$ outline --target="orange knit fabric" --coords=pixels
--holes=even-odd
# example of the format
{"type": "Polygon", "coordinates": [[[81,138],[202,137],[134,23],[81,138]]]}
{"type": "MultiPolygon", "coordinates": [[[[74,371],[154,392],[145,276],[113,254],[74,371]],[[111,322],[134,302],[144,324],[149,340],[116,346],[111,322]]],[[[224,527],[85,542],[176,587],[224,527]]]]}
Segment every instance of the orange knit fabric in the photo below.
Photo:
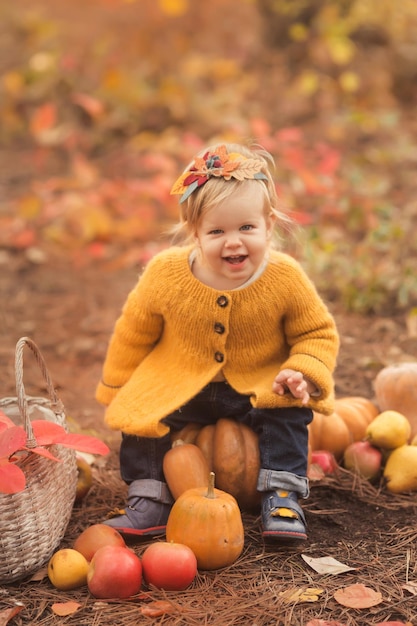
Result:
{"type": "Polygon", "coordinates": [[[268,264],[262,275],[250,285],[238,290],[219,291],[203,284],[194,277],[189,266],[190,247],[173,247],[156,255],[150,262],[126,301],[111,338],[103,369],[103,378],[97,388],[96,399],[107,406],[105,421],[110,427],[131,434],[148,437],[163,436],[169,429],[159,421],[189,401],[222,370],[229,384],[238,392],[250,396],[254,407],[271,407],[300,406],[300,402],[288,394],[280,396],[272,392],[272,381],[281,369],[290,368],[300,371],[322,391],[319,397],[311,398],[309,407],[329,415],[333,409],[333,372],[336,362],[339,340],[334,320],[313,285],[300,266],[293,258],[281,252],[271,251],[268,264]]]}

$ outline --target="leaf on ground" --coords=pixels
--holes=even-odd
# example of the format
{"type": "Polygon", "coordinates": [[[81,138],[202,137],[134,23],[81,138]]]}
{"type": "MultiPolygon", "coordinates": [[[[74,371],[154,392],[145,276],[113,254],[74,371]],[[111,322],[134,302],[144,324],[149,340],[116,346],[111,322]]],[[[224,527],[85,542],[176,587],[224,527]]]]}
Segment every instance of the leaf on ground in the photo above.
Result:
{"type": "Polygon", "coordinates": [[[149,604],[142,606],[140,610],[141,614],[150,617],[158,617],[175,612],[176,610],[175,606],[171,602],[167,601],[157,600],[159,601],[154,601],[149,604]]]}
{"type": "Polygon", "coordinates": [[[44,132],[49,130],[54,127],[57,120],[57,110],[55,104],[48,102],[38,107],[33,113],[30,119],[30,131],[35,138],[39,138],[44,132]]]}
{"type": "Polygon", "coordinates": [[[302,553],[301,556],[306,563],[319,574],[338,574],[354,570],[355,568],[346,565],[338,561],[332,557],[325,557],[313,558],[308,556],[302,553]]]}
{"type": "Polygon", "coordinates": [[[319,596],[323,593],[323,589],[319,588],[294,588],[294,587],[279,593],[279,595],[286,603],[309,602],[314,602],[319,600],[319,596]]]}
{"type": "Polygon", "coordinates": [[[409,592],[413,595],[417,595],[417,582],[408,582],[402,586],[403,589],[409,592]]]}
{"type": "Polygon", "coordinates": [[[23,605],[22,606],[18,606],[0,611],[0,626],[6,626],[9,622],[14,617],[24,608],[23,605]]]}
{"type": "Polygon", "coordinates": [[[54,603],[51,608],[54,614],[61,616],[66,616],[71,615],[77,611],[80,608],[81,604],[74,601],[70,601],[66,602],[60,603],[54,603]]]}
{"type": "Polygon", "coordinates": [[[48,572],[48,567],[46,564],[45,566],[39,569],[30,577],[29,581],[32,582],[36,582],[41,581],[47,578],[48,575],[47,570],[48,572]]]}
{"type": "Polygon", "coordinates": [[[355,584],[339,589],[334,593],[334,597],[339,604],[351,608],[369,608],[383,602],[382,594],[362,584],[355,584]]]}

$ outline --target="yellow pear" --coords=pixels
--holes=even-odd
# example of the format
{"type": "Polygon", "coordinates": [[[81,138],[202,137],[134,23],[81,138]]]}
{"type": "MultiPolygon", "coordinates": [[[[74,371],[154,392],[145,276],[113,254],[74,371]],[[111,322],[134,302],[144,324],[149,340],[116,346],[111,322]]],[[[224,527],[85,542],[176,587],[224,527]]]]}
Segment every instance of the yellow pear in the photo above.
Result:
{"type": "Polygon", "coordinates": [[[367,427],[365,437],[373,445],[379,448],[388,449],[392,449],[397,448],[409,442],[411,434],[411,425],[407,418],[399,412],[391,410],[386,410],[375,417],[367,427]]]}
{"type": "Polygon", "coordinates": [[[413,445],[403,445],[393,450],[388,457],[384,470],[384,477],[387,482],[387,489],[393,493],[399,493],[404,492],[417,491],[417,446],[413,445]]]}
{"type": "Polygon", "coordinates": [[[50,581],[54,587],[60,590],[72,590],[87,584],[87,573],[89,568],[89,564],[85,557],[79,552],[74,549],[69,549],[65,548],[57,551],[50,559],[48,565],[48,576],[50,581]]]}

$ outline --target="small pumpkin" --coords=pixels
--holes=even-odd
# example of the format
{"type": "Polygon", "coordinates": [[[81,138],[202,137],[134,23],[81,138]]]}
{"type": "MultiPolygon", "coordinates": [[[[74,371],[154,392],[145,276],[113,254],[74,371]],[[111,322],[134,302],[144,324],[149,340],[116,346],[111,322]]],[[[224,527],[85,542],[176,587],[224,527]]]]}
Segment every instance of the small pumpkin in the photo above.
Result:
{"type": "Polygon", "coordinates": [[[187,490],[175,501],[169,516],[166,529],[166,538],[168,542],[182,543],[191,548],[197,559],[198,568],[205,570],[214,570],[233,564],[243,551],[244,543],[244,530],[240,510],[236,500],[233,496],[219,489],[215,488],[214,483],[215,476],[212,471],[209,476],[209,487],[201,487],[187,490]]]}
{"type": "Polygon", "coordinates": [[[205,458],[202,452],[195,444],[189,443],[185,443],[180,439],[176,439],[173,443],[171,448],[165,455],[163,461],[163,471],[169,488],[175,500],[185,491],[191,488],[198,487],[207,487],[209,479],[209,468],[205,458]]]}
{"type": "Polygon", "coordinates": [[[202,428],[202,424],[194,423],[190,422],[180,430],[171,432],[171,443],[174,444],[176,440],[180,440],[185,443],[195,443],[196,438],[199,432],[202,428]]]}
{"type": "Polygon", "coordinates": [[[403,362],[389,365],[380,370],[374,380],[374,388],[377,404],[382,412],[389,410],[394,410],[406,416],[411,425],[411,436],[417,435],[417,362],[403,362]]]}

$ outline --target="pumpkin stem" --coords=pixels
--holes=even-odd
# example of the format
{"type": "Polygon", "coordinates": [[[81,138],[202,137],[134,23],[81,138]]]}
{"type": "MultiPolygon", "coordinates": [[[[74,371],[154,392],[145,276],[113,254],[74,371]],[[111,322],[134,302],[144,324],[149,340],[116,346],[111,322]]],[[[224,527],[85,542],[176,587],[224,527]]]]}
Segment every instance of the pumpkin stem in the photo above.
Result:
{"type": "Polygon", "coordinates": [[[208,489],[206,497],[209,498],[213,499],[216,497],[215,494],[214,490],[215,486],[215,474],[214,472],[210,472],[209,476],[208,489]]]}
{"type": "Polygon", "coordinates": [[[184,440],[179,438],[180,439],[175,439],[172,443],[171,447],[174,448],[180,445],[184,445],[185,444],[184,440]]]}

